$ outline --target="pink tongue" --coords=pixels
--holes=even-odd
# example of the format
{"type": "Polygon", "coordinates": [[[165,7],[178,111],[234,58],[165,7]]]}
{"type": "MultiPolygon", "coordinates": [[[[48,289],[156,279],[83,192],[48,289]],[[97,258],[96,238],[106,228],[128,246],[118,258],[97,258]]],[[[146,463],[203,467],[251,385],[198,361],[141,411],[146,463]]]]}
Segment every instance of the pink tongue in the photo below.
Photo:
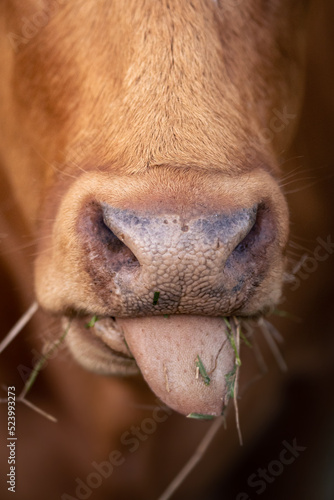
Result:
{"type": "Polygon", "coordinates": [[[144,377],[151,388],[159,398],[172,408],[182,414],[221,415],[228,391],[225,376],[233,370],[235,361],[234,352],[227,337],[225,324],[223,318],[217,318],[198,316],[181,316],[166,317],[161,316],[140,318],[116,319],[123,330],[126,341],[144,377]]]}

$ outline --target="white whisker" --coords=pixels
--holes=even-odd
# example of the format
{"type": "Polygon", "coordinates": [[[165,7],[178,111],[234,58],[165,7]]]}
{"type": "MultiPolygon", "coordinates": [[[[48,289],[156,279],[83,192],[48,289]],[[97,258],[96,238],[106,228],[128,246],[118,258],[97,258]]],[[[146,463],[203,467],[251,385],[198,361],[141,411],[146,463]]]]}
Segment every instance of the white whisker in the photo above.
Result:
{"type": "Polygon", "coordinates": [[[258,322],[258,324],[269,347],[272,352],[281,371],[286,372],[288,369],[285,361],[277,345],[276,344],[271,332],[269,331],[267,326],[263,319],[261,318],[258,322]]]}
{"type": "Polygon", "coordinates": [[[281,334],[275,327],[275,326],[270,323],[270,322],[263,318],[263,322],[264,322],[267,328],[274,338],[280,343],[284,343],[284,339],[281,334]]]}

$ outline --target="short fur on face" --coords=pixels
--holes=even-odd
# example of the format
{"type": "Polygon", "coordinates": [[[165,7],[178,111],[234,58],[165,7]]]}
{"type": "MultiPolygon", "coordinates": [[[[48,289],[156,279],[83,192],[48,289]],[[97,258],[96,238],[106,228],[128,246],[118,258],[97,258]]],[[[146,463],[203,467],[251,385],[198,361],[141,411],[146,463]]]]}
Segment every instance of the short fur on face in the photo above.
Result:
{"type": "MultiPolygon", "coordinates": [[[[60,5],[58,13],[51,15],[49,2],[41,2],[51,21],[30,39],[10,38],[14,47],[1,46],[4,71],[1,115],[8,119],[1,146],[5,174],[23,218],[40,241],[35,270],[35,284],[38,301],[50,314],[98,315],[102,317],[117,317],[161,315],[165,313],[201,315],[256,315],[273,306],[279,299],[285,262],[284,253],[288,229],[287,206],[276,181],[278,173],[277,156],[290,142],[301,97],[303,65],[303,25],[306,18],[307,1],[244,2],[243,8],[233,9],[223,2],[133,1],[100,2],[98,10],[94,1],[76,0],[60,5]],[[240,271],[228,271],[228,254],[224,255],[225,270],[201,262],[202,253],[211,250],[200,241],[194,247],[192,261],[185,249],[193,244],[191,231],[178,242],[183,263],[172,271],[176,256],[164,259],[164,278],[157,280],[162,264],[143,254],[140,273],[118,275],[115,269],[106,267],[104,252],[93,242],[96,226],[106,224],[104,206],[139,214],[141,218],[166,215],[180,218],[180,227],[197,227],[192,214],[200,221],[220,215],[229,227],[236,213],[253,209],[258,213],[253,233],[263,235],[264,245],[249,255],[248,275],[235,255],[231,267],[240,271]],[[176,278],[180,290],[173,295],[176,306],[152,308],[150,302],[156,286],[166,295],[176,278]],[[92,206],[100,207],[97,215],[87,215],[92,206]],[[192,276],[184,278],[190,266],[196,266],[192,276]],[[218,303],[217,307],[206,307],[210,299],[218,303]],[[265,134],[269,123],[272,134],[270,140],[265,134]]],[[[5,1],[1,6],[5,33],[19,32],[22,15],[29,17],[38,6],[33,0],[23,6],[17,1],[5,1]]],[[[141,243],[132,241],[119,230],[117,236],[123,263],[141,250],[141,243]]],[[[113,367],[101,369],[97,354],[76,356],[89,368],[114,373],[113,367]]],[[[75,354],[82,340],[79,334],[70,345],[75,354]]],[[[160,239],[150,243],[158,254],[160,239]]],[[[99,245],[106,233],[101,231],[99,245]]]]}

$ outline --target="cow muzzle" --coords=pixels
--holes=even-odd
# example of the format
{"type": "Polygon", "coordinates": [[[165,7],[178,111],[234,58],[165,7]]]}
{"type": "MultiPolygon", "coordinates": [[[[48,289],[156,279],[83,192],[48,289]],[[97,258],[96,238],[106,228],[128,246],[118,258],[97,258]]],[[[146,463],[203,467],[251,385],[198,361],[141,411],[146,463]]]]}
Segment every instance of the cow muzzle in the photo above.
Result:
{"type": "Polygon", "coordinates": [[[262,313],[276,302],[280,295],[284,263],[283,251],[286,243],[288,219],[285,201],[277,185],[269,175],[263,172],[235,180],[204,174],[186,182],[184,173],[182,182],[162,182],[158,172],[137,179],[129,189],[130,179],[113,179],[89,175],[75,183],[66,195],[59,209],[52,231],[50,248],[40,252],[36,267],[38,299],[45,308],[73,318],[68,336],[68,344],[76,359],[88,369],[105,374],[133,374],[140,369],[153,391],[171,407],[184,414],[193,413],[219,415],[226,403],[227,379],[233,370],[235,353],[229,341],[223,316],[247,316],[262,313]],[[98,319],[92,328],[84,328],[93,315],[98,319]]]}

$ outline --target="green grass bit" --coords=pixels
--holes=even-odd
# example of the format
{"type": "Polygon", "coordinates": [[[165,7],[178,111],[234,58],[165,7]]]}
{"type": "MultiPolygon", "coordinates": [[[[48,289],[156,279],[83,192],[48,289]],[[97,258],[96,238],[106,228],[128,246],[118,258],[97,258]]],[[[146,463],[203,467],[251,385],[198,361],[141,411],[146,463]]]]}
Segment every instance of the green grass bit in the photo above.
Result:
{"type": "Polygon", "coordinates": [[[98,316],[96,315],[94,315],[91,320],[87,323],[85,324],[85,328],[89,329],[89,328],[93,327],[98,320],[98,316]]]}
{"type": "Polygon", "coordinates": [[[227,394],[229,398],[233,398],[234,396],[234,392],[236,377],[236,370],[237,366],[235,364],[233,368],[229,373],[228,372],[225,376],[225,378],[227,386],[227,394]]]}
{"type": "Polygon", "coordinates": [[[131,351],[125,338],[123,338],[123,341],[131,357],[131,359],[135,360],[133,359],[135,359],[131,351]]]}
{"type": "Polygon", "coordinates": [[[301,322],[301,318],[298,317],[292,314],[287,311],[282,310],[278,309],[274,309],[271,314],[276,315],[280,317],[286,318],[297,322],[301,322]]]}
{"type": "Polygon", "coordinates": [[[64,332],[60,338],[56,341],[54,343],[49,350],[45,354],[41,356],[40,360],[36,363],[23,389],[22,393],[24,398],[31,388],[35,381],[37,376],[47,361],[51,356],[55,350],[59,347],[64,340],[70,328],[71,320],[70,320],[64,332]]]}
{"type": "Polygon", "coordinates": [[[158,291],[154,292],[153,303],[153,305],[157,305],[159,299],[160,293],[161,292],[158,291]]]}
{"type": "Polygon", "coordinates": [[[197,356],[196,365],[199,369],[199,372],[202,377],[204,381],[205,385],[210,385],[210,380],[211,380],[207,373],[202,361],[198,354],[197,356]]]}
{"type": "Polygon", "coordinates": [[[228,321],[226,317],[223,317],[223,318],[228,329],[227,335],[235,354],[236,361],[235,361],[238,366],[241,366],[241,361],[235,342],[234,336],[230,322],[228,321]]]}
{"type": "Polygon", "coordinates": [[[215,418],[213,415],[209,415],[196,413],[191,413],[187,415],[187,418],[190,418],[202,420],[211,420],[215,418]]]}
{"type": "Polygon", "coordinates": [[[240,329],[240,337],[245,344],[250,348],[252,348],[253,347],[251,343],[246,337],[240,329]]]}
{"type": "Polygon", "coordinates": [[[229,331],[232,332],[231,324],[230,324],[229,320],[225,317],[223,317],[225,323],[229,331]]]}

